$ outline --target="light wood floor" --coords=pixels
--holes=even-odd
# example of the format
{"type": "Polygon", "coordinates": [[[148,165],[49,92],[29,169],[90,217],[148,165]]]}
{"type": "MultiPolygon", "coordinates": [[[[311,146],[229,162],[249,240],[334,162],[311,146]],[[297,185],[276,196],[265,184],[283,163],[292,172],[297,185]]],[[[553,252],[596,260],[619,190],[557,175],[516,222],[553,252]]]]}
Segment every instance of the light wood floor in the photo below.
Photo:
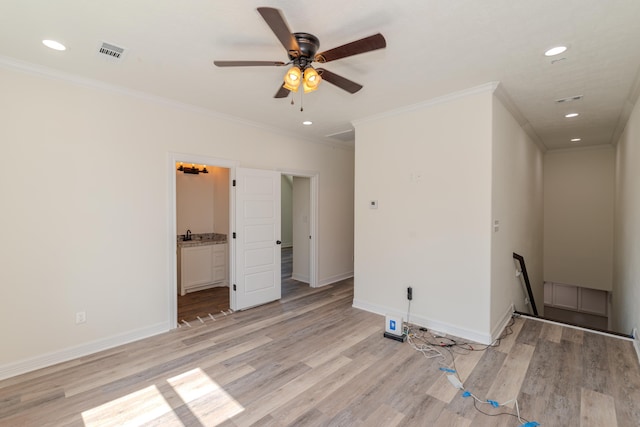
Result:
{"type": "MultiPolygon", "coordinates": [[[[474,409],[472,398],[466,398],[446,380],[439,358],[428,359],[408,345],[382,337],[383,317],[352,308],[353,284],[348,280],[318,289],[307,288],[279,301],[189,328],[184,327],[151,338],[0,382],[0,426],[110,426],[133,425],[166,426],[318,426],[519,426],[515,416],[486,416],[474,409]]],[[[455,351],[455,366],[468,392],[503,403],[517,396],[522,417],[545,426],[640,426],[640,366],[631,342],[530,319],[518,318],[498,348],[472,352],[455,351]]],[[[508,408],[479,407],[489,413],[516,410],[512,403],[508,408]]],[[[448,367],[453,367],[448,349],[443,349],[448,367]]]]}

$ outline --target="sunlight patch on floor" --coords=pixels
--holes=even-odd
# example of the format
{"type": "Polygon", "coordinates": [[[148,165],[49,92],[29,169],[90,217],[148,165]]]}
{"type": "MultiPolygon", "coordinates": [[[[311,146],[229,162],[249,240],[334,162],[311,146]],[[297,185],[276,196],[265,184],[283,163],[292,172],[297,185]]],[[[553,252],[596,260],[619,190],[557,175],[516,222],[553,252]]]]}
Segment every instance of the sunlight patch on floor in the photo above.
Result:
{"type": "Polygon", "coordinates": [[[169,379],[167,381],[174,389],[189,408],[193,414],[203,425],[210,426],[215,426],[236,415],[242,412],[245,408],[230,395],[204,372],[199,368],[197,368],[169,379]]]}
{"type": "Polygon", "coordinates": [[[83,412],[82,417],[86,427],[101,426],[99,427],[118,426],[139,426],[152,421],[164,415],[168,424],[175,425],[182,425],[170,406],[154,384],[153,385],[83,412]]]}
{"type": "Polygon", "coordinates": [[[197,418],[203,426],[217,426],[246,409],[214,381],[200,367],[168,379],[167,382],[172,388],[169,395],[164,396],[162,391],[153,385],[83,412],[82,417],[86,427],[135,426],[140,426],[162,418],[162,424],[170,426],[185,426],[179,416],[174,412],[174,408],[185,406],[193,417],[197,418]]]}

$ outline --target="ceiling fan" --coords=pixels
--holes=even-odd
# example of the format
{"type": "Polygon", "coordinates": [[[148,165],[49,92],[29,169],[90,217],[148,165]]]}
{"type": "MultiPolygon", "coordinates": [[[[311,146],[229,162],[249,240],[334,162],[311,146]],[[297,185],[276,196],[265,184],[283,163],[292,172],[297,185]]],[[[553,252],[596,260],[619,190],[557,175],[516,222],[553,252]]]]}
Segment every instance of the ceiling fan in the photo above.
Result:
{"type": "Polygon", "coordinates": [[[301,84],[305,93],[316,90],[321,81],[324,80],[352,94],[360,90],[363,86],[346,78],[322,68],[315,69],[312,65],[313,62],[324,63],[370,51],[386,48],[386,40],[380,33],[354,41],[320,53],[316,53],[319,47],[319,39],[312,34],[300,32],[292,33],[289,28],[282,13],[279,9],[267,7],[259,7],[258,11],[287,51],[289,62],[271,61],[213,61],[217,67],[270,66],[283,66],[292,65],[285,75],[283,84],[275,94],[274,98],[286,98],[291,91],[296,92],[301,84]]]}

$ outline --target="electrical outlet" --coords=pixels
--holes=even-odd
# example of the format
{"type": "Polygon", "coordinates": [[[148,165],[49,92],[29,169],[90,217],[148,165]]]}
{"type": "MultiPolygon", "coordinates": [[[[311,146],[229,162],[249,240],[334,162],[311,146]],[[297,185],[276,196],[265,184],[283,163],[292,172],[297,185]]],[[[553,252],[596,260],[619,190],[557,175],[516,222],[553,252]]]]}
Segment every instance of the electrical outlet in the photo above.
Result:
{"type": "Polygon", "coordinates": [[[81,311],[76,313],[76,319],[75,317],[76,323],[77,324],[81,324],[86,322],[86,313],[85,311],[81,311]]]}
{"type": "Polygon", "coordinates": [[[407,288],[407,298],[410,302],[412,300],[413,296],[412,287],[410,286],[408,287],[407,288]]]}

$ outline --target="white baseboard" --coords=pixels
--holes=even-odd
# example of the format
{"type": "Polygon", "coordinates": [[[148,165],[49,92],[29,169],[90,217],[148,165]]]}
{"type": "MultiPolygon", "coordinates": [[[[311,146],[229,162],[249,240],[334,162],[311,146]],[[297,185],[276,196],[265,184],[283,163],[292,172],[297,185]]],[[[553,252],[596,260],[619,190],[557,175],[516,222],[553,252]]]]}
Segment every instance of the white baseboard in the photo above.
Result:
{"type": "Polygon", "coordinates": [[[507,325],[510,321],[515,310],[515,305],[511,304],[503,315],[501,319],[492,330],[491,334],[492,342],[499,338],[507,325]]]}
{"type": "Polygon", "coordinates": [[[324,286],[344,280],[350,278],[354,276],[353,270],[339,275],[335,275],[321,280],[319,280],[317,287],[321,287],[324,286]]]}
{"type": "Polygon", "coordinates": [[[310,283],[310,279],[309,276],[303,276],[295,274],[292,274],[291,278],[294,280],[302,282],[307,284],[310,283]]]}
{"type": "Polygon", "coordinates": [[[74,359],[119,346],[128,343],[153,336],[167,331],[171,329],[168,323],[165,322],[116,335],[103,339],[92,341],[87,343],[48,353],[20,361],[2,365],[0,365],[0,380],[5,379],[74,359]]]}
{"type": "MultiPolygon", "coordinates": [[[[411,314],[409,321],[413,324],[436,331],[442,334],[446,334],[483,344],[488,345],[493,342],[492,336],[488,333],[469,329],[450,324],[449,323],[427,318],[419,315],[411,314]]],[[[401,317],[406,321],[406,312],[401,311],[388,307],[381,306],[363,301],[354,299],[353,303],[353,307],[381,315],[389,314],[401,317]]]]}

